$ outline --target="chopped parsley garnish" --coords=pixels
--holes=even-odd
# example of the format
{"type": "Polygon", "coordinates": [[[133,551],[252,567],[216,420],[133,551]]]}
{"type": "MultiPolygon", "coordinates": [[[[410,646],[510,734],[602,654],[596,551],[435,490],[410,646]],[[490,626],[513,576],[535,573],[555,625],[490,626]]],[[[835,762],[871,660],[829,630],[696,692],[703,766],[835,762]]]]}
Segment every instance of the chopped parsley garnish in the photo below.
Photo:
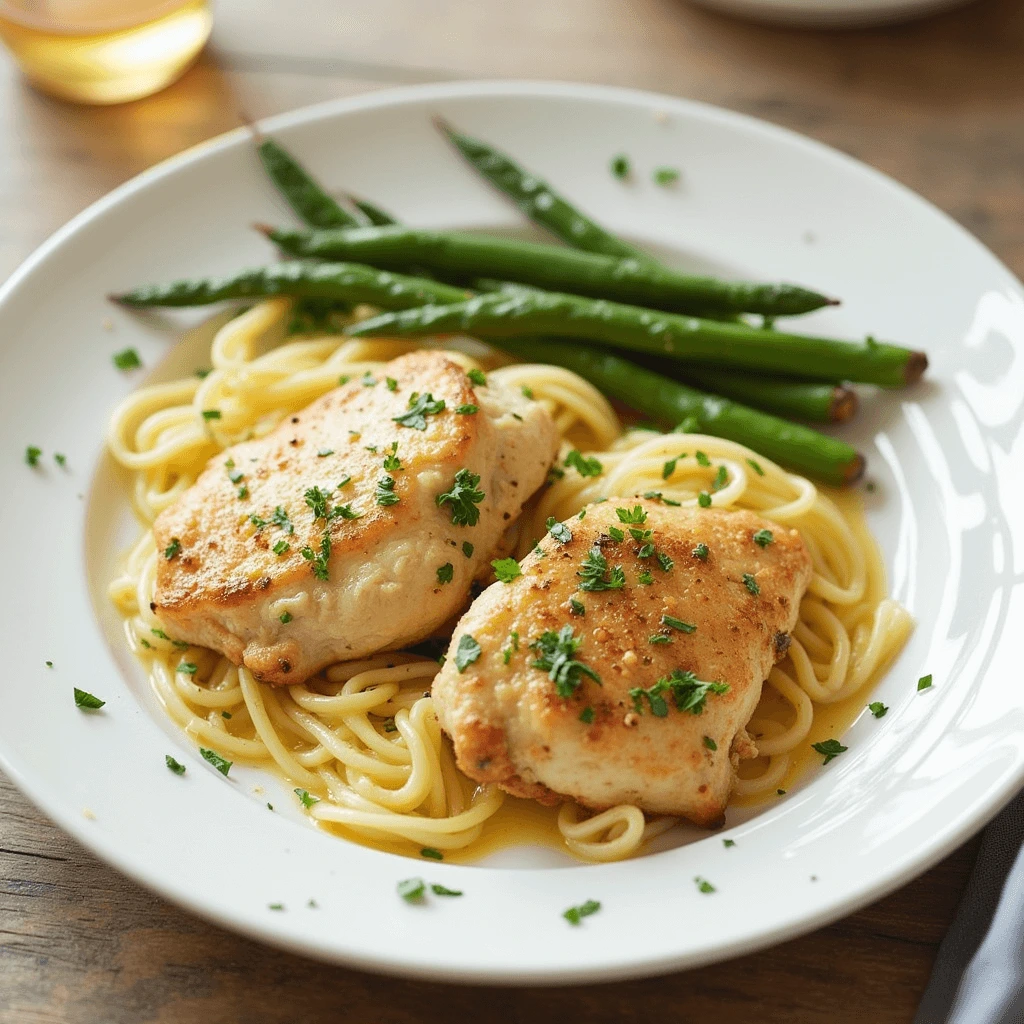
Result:
{"type": "Polygon", "coordinates": [[[573,449],[565,456],[564,464],[569,467],[575,468],[581,477],[595,477],[601,475],[603,467],[600,461],[594,457],[584,457],[579,450],[573,449]]]}
{"type": "Polygon", "coordinates": [[[720,490],[728,484],[728,473],[726,467],[723,465],[719,465],[717,473],[712,483],[712,491],[716,491],[720,490]]]}
{"type": "Polygon", "coordinates": [[[680,170],[670,167],[659,167],[653,173],[653,181],[658,185],[663,187],[675,184],[680,179],[680,170]]]}
{"type": "Polygon", "coordinates": [[[394,493],[395,480],[390,476],[386,475],[377,482],[375,493],[375,501],[378,506],[390,506],[396,504],[400,501],[400,496],[394,493]]]}
{"type": "Polygon", "coordinates": [[[923,676],[918,680],[917,687],[918,692],[931,688],[933,684],[933,678],[931,673],[927,675],[923,676]]]}
{"type": "Polygon", "coordinates": [[[318,449],[317,455],[320,459],[334,454],[334,449],[318,449]]]}
{"type": "Polygon", "coordinates": [[[287,552],[290,549],[290,545],[282,539],[275,543],[272,549],[276,555],[280,556],[287,552]]]}
{"type": "Polygon", "coordinates": [[[534,393],[532,389],[526,385],[521,386],[521,392],[526,399],[534,400],[534,393]]]}
{"type": "Polygon", "coordinates": [[[756,544],[763,548],[765,548],[771,544],[772,544],[774,539],[772,531],[765,529],[761,529],[754,533],[752,538],[756,544]]]}
{"type": "Polygon", "coordinates": [[[112,355],[112,360],[116,368],[123,371],[140,368],[142,363],[137,351],[133,348],[127,348],[112,355]]]}
{"type": "Polygon", "coordinates": [[[763,477],[766,474],[758,462],[751,458],[747,458],[746,461],[751,467],[758,475],[763,477]]]}
{"type": "Polygon", "coordinates": [[[832,760],[844,752],[848,750],[848,747],[841,744],[838,740],[832,739],[823,741],[812,744],[812,749],[824,756],[824,764],[828,764],[832,760]]]}
{"type": "Polygon", "coordinates": [[[613,157],[610,163],[610,169],[612,174],[620,180],[626,178],[630,172],[630,161],[626,155],[620,153],[613,157]]]}
{"type": "Polygon", "coordinates": [[[869,703],[868,708],[873,716],[877,719],[885,716],[885,715],[889,709],[885,704],[879,701],[869,703]]]}
{"type": "Polygon", "coordinates": [[[648,639],[648,643],[654,645],[666,645],[672,642],[671,638],[668,634],[662,633],[657,633],[649,636],[648,639]]]}
{"type": "Polygon", "coordinates": [[[705,491],[700,491],[698,495],[698,503],[701,508],[709,508],[712,504],[712,500],[710,494],[705,491]]]}
{"type": "Polygon", "coordinates": [[[695,454],[696,462],[701,466],[707,468],[711,466],[710,458],[702,451],[698,450],[695,454]]]}
{"type": "Polygon", "coordinates": [[[617,542],[623,541],[625,536],[624,532],[618,527],[612,526],[608,528],[608,535],[613,540],[617,542]]]}
{"type": "Polygon", "coordinates": [[[434,895],[445,897],[458,897],[463,895],[463,891],[449,889],[441,884],[433,883],[429,886],[434,895]]]}
{"type": "Polygon", "coordinates": [[[248,486],[244,485],[239,487],[236,493],[238,499],[246,499],[249,495],[248,486]]]}
{"type": "Polygon", "coordinates": [[[663,463],[662,474],[662,478],[666,480],[672,476],[676,469],[678,458],[674,458],[663,463]]]}
{"type": "Polygon", "coordinates": [[[474,545],[467,541],[462,542],[462,552],[466,558],[472,558],[474,551],[474,545]]]}
{"type": "Polygon", "coordinates": [[[547,631],[530,644],[530,648],[538,653],[538,657],[532,663],[532,667],[547,671],[549,678],[555,685],[556,692],[560,697],[569,698],[582,683],[582,677],[586,676],[601,685],[600,676],[588,666],[573,658],[583,641],[574,637],[572,625],[564,625],[559,632],[547,631]]]}
{"type": "Polygon", "coordinates": [[[196,368],[194,371],[194,375],[198,378],[202,380],[209,376],[212,371],[212,368],[196,368]]]}
{"type": "Polygon", "coordinates": [[[656,500],[668,506],[677,507],[681,507],[681,502],[671,499],[665,497],[662,492],[652,490],[643,493],[643,497],[650,500],[656,500]]]}
{"type": "Polygon", "coordinates": [[[172,755],[165,755],[165,763],[168,769],[177,775],[183,775],[186,771],[186,766],[177,761],[172,755]]]}
{"type": "Polygon", "coordinates": [[[164,556],[166,560],[170,561],[180,553],[181,549],[181,545],[180,541],[177,537],[173,537],[169,545],[164,550],[164,556]]]}
{"type": "Polygon", "coordinates": [[[275,911],[284,911],[285,908],[283,903],[272,903],[268,905],[268,909],[275,911]]]}
{"type": "Polygon", "coordinates": [[[191,676],[194,676],[198,671],[198,667],[195,663],[189,662],[180,662],[176,667],[176,672],[191,676]]]}
{"type": "Polygon", "coordinates": [[[583,709],[578,716],[579,720],[585,724],[592,724],[595,719],[595,712],[592,706],[588,706],[583,709]]]}
{"type": "Polygon", "coordinates": [[[398,895],[407,902],[414,903],[422,901],[426,888],[425,882],[420,878],[411,878],[399,882],[397,886],[398,895]]]}
{"type": "Polygon", "coordinates": [[[389,391],[394,392],[397,390],[398,384],[397,380],[389,376],[388,375],[385,379],[386,386],[389,391]]]}
{"type": "Polygon", "coordinates": [[[362,385],[366,387],[375,387],[377,380],[373,375],[371,371],[366,371],[361,379],[362,385]]]}
{"type": "Polygon", "coordinates": [[[562,479],[566,476],[564,470],[556,466],[549,467],[546,483],[551,484],[556,480],[562,479]]]}
{"type": "Polygon", "coordinates": [[[572,534],[569,528],[564,524],[560,522],[553,517],[549,517],[546,521],[546,528],[548,532],[558,543],[563,544],[570,542],[572,539],[572,534]]]}
{"type": "Polygon", "coordinates": [[[268,521],[264,519],[255,513],[254,513],[249,516],[249,521],[256,527],[257,531],[261,530],[268,525],[268,521]]]}
{"type": "Polygon", "coordinates": [[[637,575],[637,582],[645,586],[653,584],[654,580],[653,576],[649,570],[643,568],[637,575]]]}
{"type": "Polygon", "coordinates": [[[420,850],[420,854],[422,857],[441,861],[444,859],[442,851],[432,848],[426,847],[420,850]]]}
{"type": "Polygon", "coordinates": [[[471,473],[468,469],[462,468],[456,474],[451,489],[438,495],[435,500],[438,507],[447,504],[452,506],[452,523],[456,525],[474,526],[478,523],[480,514],[478,506],[486,497],[485,493],[477,489],[480,479],[479,475],[471,473]]]}
{"type": "Polygon", "coordinates": [[[205,410],[202,410],[202,416],[205,421],[221,419],[221,411],[216,409],[209,409],[205,410]]]}
{"type": "Polygon", "coordinates": [[[316,803],[320,801],[320,798],[311,795],[306,789],[296,788],[294,792],[304,808],[309,809],[316,803]]]}
{"type": "Polygon", "coordinates": [[[29,466],[36,467],[42,454],[42,448],[35,446],[27,446],[25,452],[25,461],[29,466]]]}
{"type": "Polygon", "coordinates": [[[649,688],[636,687],[629,690],[629,694],[633,701],[635,711],[643,713],[643,701],[646,697],[652,713],[657,717],[665,717],[668,712],[667,702],[662,694],[670,692],[677,710],[697,715],[702,714],[709,693],[724,694],[730,687],[726,684],[701,681],[693,672],[675,669],[670,675],[662,678],[649,688]]]}
{"type": "Polygon", "coordinates": [[[696,625],[684,621],[667,614],[664,614],[661,619],[662,624],[678,631],[689,634],[694,633],[697,629],[696,625]]]}
{"type": "Polygon", "coordinates": [[[439,584],[443,584],[452,583],[454,576],[454,568],[451,562],[447,562],[436,569],[436,577],[439,584]]]}
{"type": "Polygon", "coordinates": [[[474,415],[479,411],[479,407],[477,405],[470,403],[462,404],[455,407],[455,412],[459,415],[474,415]]]}
{"type": "Polygon", "coordinates": [[[587,509],[583,508],[578,514],[577,518],[581,521],[585,518],[587,513],[587,509]]]}
{"type": "Polygon", "coordinates": [[[274,511],[271,517],[271,522],[289,534],[294,534],[294,526],[290,521],[287,513],[282,506],[277,506],[274,511]]]}
{"type": "Polygon", "coordinates": [[[697,875],[694,879],[694,881],[700,893],[705,894],[715,893],[716,889],[709,881],[697,875]]]}
{"type": "Polygon", "coordinates": [[[669,572],[674,566],[674,561],[666,552],[657,552],[657,560],[660,567],[664,572],[669,572]]]}
{"type": "Polygon", "coordinates": [[[647,514],[639,504],[630,509],[620,508],[615,509],[616,515],[619,521],[624,524],[642,524],[646,522],[647,518],[647,514]]]}
{"type": "Polygon", "coordinates": [[[712,752],[717,751],[718,747],[716,741],[712,738],[706,735],[703,738],[703,743],[706,748],[712,752]]]}
{"type": "Polygon", "coordinates": [[[460,674],[471,664],[478,660],[481,654],[481,646],[471,634],[463,634],[460,638],[456,647],[455,664],[460,674]]]}
{"type": "Polygon", "coordinates": [[[105,701],[84,690],[74,687],[74,700],[76,707],[86,710],[97,710],[105,705],[105,701]]]}
{"type": "Polygon", "coordinates": [[[389,473],[399,471],[403,469],[401,459],[393,452],[387,455],[386,455],[383,461],[383,468],[389,473]]]}
{"type": "Polygon", "coordinates": [[[568,908],[562,915],[571,925],[578,926],[584,917],[589,916],[597,912],[601,909],[600,901],[588,900],[582,904],[568,908]]]}
{"type": "Polygon", "coordinates": [[[599,545],[595,544],[588,553],[576,575],[581,579],[580,589],[589,592],[622,589],[625,584],[625,574],[620,564],[609,570],[607,560],[602,553],[599,545]]]}
{"type": "Polygon", "coordinates": [[[512,655],[519,650],[519,634],[517,630],[512,630],[509,638],[509,642],[502,651],[503,662],[506,666],[510,663],[512,655]]]}
{"type": "Polygon", "coordinates": [[[522,574],[519,564],[514,558],[510,557],[492,561],[491,565],[498,580],[503,583],[510,583],[522,574]]]}
{"type": "Polygon", "coordinates": [[[408,410],[400,416],[392,418],[394,422],[406,427],[423,431],[427,428],[426,416],[439,414],[447,407],[443,399],[435,400],[430,392],[422,394],[415,392],[410,396],[408,410]]]}
{"type": "Polygon", "coordinates": [[[351,381],[351,376],[346,374],[342,374],[339,378],[338,382],[339,386],[343,386],[351,381]]]}
{"type": "Polygon", "coordinates": [[[363,517],[363,513],[356,512],[352,507],[350,503],[346,503],[331,510],[329,518],[332,519],[341,518],[347,520],[355,520],[363,517]]]}
{"type": "MultiPolygon", "coordinates": [[[[46,667],[51,668],[53,668],[53,662],[49,660],[45,662],[46,667]]],[[[146,646],[148,645],[146,641],[143,640],[143,645],[146,646]]]]}
{"type": "Polygon", "coordinates": [[[55,452],[53,457],[56,464],[62,468],[65,468],[67,463],[67,458],[65,454],[59,452],[55,452]]]}
{"type": "Polygon", "coordinates": [[[286,624],[290,623],[293,619],[292,613],[285,611],[279,616],[279,620],[282,624],[286,624]]]}
{"type": "Polygon", "coordinates": [[[328,563],[331,555],[331,539],[329,533],[325,532],[322,538],[319,554],[309,547],[302,548],[300,552],[303,558],[312,563],[311,567],[315,577],[325,581],[329,579],[328,563]]]}
{"type": "Polygon", "coordinates": [[[693,556],[702,561],[706,561],[709,555],[709,548],[705,543],[700,542],[693,548],[692,553],[693,556]]]}
{"type": "Polygon", "coordinates": [[[586,609],[582,602],[581,602],[575,598],[570,598],[569,603],[570,609],[570,613],[575,616],[581,617],[585,616],[586,609]]]}
{"type": "Polygon", "coordinates": [[[723,847],[728,848],[732,848],[737,845],[735,841],[731,839],[723,839],[723,847]]]}
{"type": "Polygon", "coordinates": [[[341,479],[337,485],[336,489],[341,490],[350,483],[352,478],[348,474],[341,479]]]}
{"type": "Polygon", "coordinates": [[[481,386],[486,386],[487,380],[483,371],[477,368],[475,368],[468,370],[466,376],[474,385],[481,386]]]}
{"type": "Polygon", "coordinates": [[[200,748],[200,753],[202,757],[224,776],[228,776],[231,767],[233,762],[226,759],[215,751],[204,748],[200,748]]]}
{"type": "Polygon", "coordinates": [[[749,573],[744,573],[742,577],[743,582],[746,588],[751,595],[756,596],[760,595],[760,588],[754,576],[749,573]]]}
{"type": "Polygon", "coordinates": [[[304,496],[307,504],[313,512],[314,519],[326,519],[328,514],[328,506],[329,494],[317,486],[315,486],[306,490],[304,496]]]}

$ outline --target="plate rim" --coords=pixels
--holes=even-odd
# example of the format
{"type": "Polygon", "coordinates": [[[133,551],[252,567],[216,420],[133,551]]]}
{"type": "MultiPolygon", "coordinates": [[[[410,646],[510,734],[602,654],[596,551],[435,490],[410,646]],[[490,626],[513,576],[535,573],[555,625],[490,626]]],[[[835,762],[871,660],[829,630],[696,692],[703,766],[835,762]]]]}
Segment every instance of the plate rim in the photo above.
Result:
{"type": "MultiPolygon", "coordinates": [[[[399,953],[391,957],[325,950],[320,944],[209,906],[148,870],[147,865],[119,852],[114,839],[91,828],[49,792],[49,784],[26,775],[5,749],[0,748],[0,766],[23,795],[94,855],[149,890],[210,922],[279,948],[370,972],[446,982],[513,985],[552,985],[644,977],[736,957],[799,936],[849,914],[895,890],[934,865],[982,827],[1012,799],[1024,781],[1024,758],[984,800],[928,839],[894,871],[842,899],[795,915],[790,922],[692,953],[672,954],[639,963],[625,959],[616,967],[580,968],[533,969],[513,975],[486,968],[407,962],[399,953]]],[[[665,104],[680,112],[784,141],[872,178],[940,219],[971,247],[1001,269],[1018,287],[1024,287],[1006,264],[949,215],[900,182],[849,155],[795,131],[752,116],[696,101],[638,89],[537,80],[483,80],[436,83],[371,90],[355,96],[336,98],[259,120],[259,127],[270,133],[352,112],[424,100],[487,96],[555,97],[601,102],[609,100],[651,106],[665,104]]],[[[246,141],[251,130],[242,126],[190,147],[132,177],[85,208],[38,246],[0,286],[0,309],[34,270],[79,230],[139,190],[195,162],[246,141]]]]}

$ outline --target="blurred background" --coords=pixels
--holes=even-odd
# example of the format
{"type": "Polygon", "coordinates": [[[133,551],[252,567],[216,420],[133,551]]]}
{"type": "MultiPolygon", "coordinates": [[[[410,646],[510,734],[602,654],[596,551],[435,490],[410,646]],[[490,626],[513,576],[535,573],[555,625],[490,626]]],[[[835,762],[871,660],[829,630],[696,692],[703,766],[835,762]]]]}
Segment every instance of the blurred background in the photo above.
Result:
{"type": "MultiPolygon", "coordinates": [[[[209,43],[173,84],[142,99],[113,105],[77,104],[30,86],[8,51],[0,52],[0,280],[68,218],[138,171],[242,123],[311,103],[381,88],[454,79],[525,78],[593,82],[655,90],[728,107],[792,128],[852,154],[918,191],[973,232],[1017,273],[1024,274],[1024,8],[1018,0],[984,0],[901,25],[828,31],[764,26],[707,11],[680,0],[348,0],[216,0],[209,43]]],[[[180,1022],[353,1022],[585,1020],[616,1022],[747,1018],[753,1012],[762,1023],[909,1022],[974,859],[976,839],[899,893],[829,928],[751,957],[668,978],[592,988],[493,992],[383,979],[320,965],[256,945],[183,914],[100,864],[49,823],[0,776],[0,1024],[180,1022]]],[[[0,35],[41,76],[67,51],[28,23],[71,0],[18,0],[20,23],[8,19],[16,0],[0,0],[0,35]]],[[[211,30],[204,0],[176,0],[164,13],[183,12],[163,74],[176,76],[211,30]]],[[[113,24],[136,0],[99,0],[113,24]]],[[[146,42],[166,57],[167,34],[146,42]]]]}

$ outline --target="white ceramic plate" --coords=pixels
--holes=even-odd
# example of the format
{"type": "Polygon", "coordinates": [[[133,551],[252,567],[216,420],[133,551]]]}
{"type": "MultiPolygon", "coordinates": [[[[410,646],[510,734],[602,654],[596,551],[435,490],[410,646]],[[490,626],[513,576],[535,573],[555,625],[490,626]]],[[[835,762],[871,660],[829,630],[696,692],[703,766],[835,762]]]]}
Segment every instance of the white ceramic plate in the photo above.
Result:
{"type": "Polygon", "coordinates": [[[952,7],[963,5],[968,0],[692,0],[698,5],[763,23],[822,28],[852,28],[906,21],[927,16],[952,7]]]}
{"type": "Polygon", "coordinates": [[[148,320],[109,307],[104,293],[145,281],[231,270],[272,256],[249,223],[285,218],[242,130],[206,144],[141,175],[86,211],[39,250],[0,292],[0,402],[5,452],[0,479],[8,497],[0,514],[7,584],[0,592],[0,618],[6,638],[0,742],[3,769],[54,819],[101,857],[165,896],[223,924],[284,947],[369,969],[454,980],[524,983],[602,980],[665,971],[742,953],[826,923],[899,885],[946,854],[993,815],[1024,780],[1024,690],[1018,678],[1024,563],[1024,464],[1019,437],[1024,389],[1024,299],[1020,285],[996,259],[945,216],[885,177],[816,143],[731,113],[655,95],[570,85],[488,83],[434,86],[373,94],[279,117],[265,125],[331,184],[370,196],[413,225],[521,228],[517,215],[459,163],[429,123],[434,112],[507,148],[621,233],[684,265],[800,281],[846,300],[806,324],[855,337],[869,331],[929,349],[933,366],[926,386],[869,400],[850,434],[870,455],[871,519],[886,552],[894,594],[916,614],[920,627],[876,693],[892,708],[882,721],[863,714],[845,737],[850,751],[760,814],[731,814],[728,850],[720,834],[683,833],[680,846],[630,862],[599,866],[562,863],[527,850],[478,867],[415,862],[341,841],[310,828],[280,785],[274,814],[254,792],[256,773],[235,770],[227,780],[203,762],[156,708],[140,672],[124,649],[104,592],[113,558],[132,536],[119,479],[103,455],[103,431],[111,407],[143,378],[114,370],[110,353],[134,345],[156,377],[185,373],[206,361],[198,340],[174,344],[159,315],[148,320]],[[395,896],[395,882],[412,874],[465,891],[465,897],[411,907],[395,896]],[[570,929],[560,912],[590,897],[603,902],[601,913],[570,929]],[[100,713],[84,714],[71,701],[76,684],[107,699],[100,713]],[[620,183],[608,171],[609,158],[622,150],[632,157],[636,180],[620,183]],[[649,170],[664,164],[683,169],[678,188],[655,187],[649,170]],[[22,461],[27,443],[46,449],[39,470],[22,461]],[[184,778],[166,771],[168,751],[189,766],[184,778]],[[934,690],[917,695],[916,680],[933,672],[934,690]],[[696,874],[714,882],[715,894],[697,892],[696,874]],[[54,450],[68,453],[66,472],[52,464],[54,450]]]}

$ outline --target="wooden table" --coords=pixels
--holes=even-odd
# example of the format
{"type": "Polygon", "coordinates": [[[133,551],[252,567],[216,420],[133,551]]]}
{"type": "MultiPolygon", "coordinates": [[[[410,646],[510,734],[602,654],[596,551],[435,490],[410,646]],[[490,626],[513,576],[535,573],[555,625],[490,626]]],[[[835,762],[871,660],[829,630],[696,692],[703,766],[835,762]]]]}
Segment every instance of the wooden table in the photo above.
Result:
{"type": "MultiPolygon", "coordinates": [[[[925,195],[974,232],[1019,274],[1024,271],[1024,7],[1014,0],[992,0],[906,27],[832,34],[760,28],[703,13],[678,0],[523,0],[514,4],[466,0],[379,0],[367,5],[308,0],[300,6],[264,0],[220,0],[213,44],[201,61],[177,85],[146,101],[115,108],[77,108],[34,93],[0,57],[0,276],[4,276],[57,226],[107,190],[164,157],[237,125],[240,111],[256,118],[315,101],[387,86],[453,78],[514,77],[584,80],[648,88],[720,104],[792,127],[866,160],[925,195]]],[[[455,1021],[730,1021],[755,1017],[764,1024],[908,1023],[973,861],[975,840],[900,892],[819,932],[743,959],[656,980],[572,989],[485,990],[396,981],[321,965],[259,946],[186,915],[98,863],[0,779],[0,1024],[121,1024],[155,1020],[167,1024],[313,1024],[341,1019],[354,1024],[455,1021]]]]}

